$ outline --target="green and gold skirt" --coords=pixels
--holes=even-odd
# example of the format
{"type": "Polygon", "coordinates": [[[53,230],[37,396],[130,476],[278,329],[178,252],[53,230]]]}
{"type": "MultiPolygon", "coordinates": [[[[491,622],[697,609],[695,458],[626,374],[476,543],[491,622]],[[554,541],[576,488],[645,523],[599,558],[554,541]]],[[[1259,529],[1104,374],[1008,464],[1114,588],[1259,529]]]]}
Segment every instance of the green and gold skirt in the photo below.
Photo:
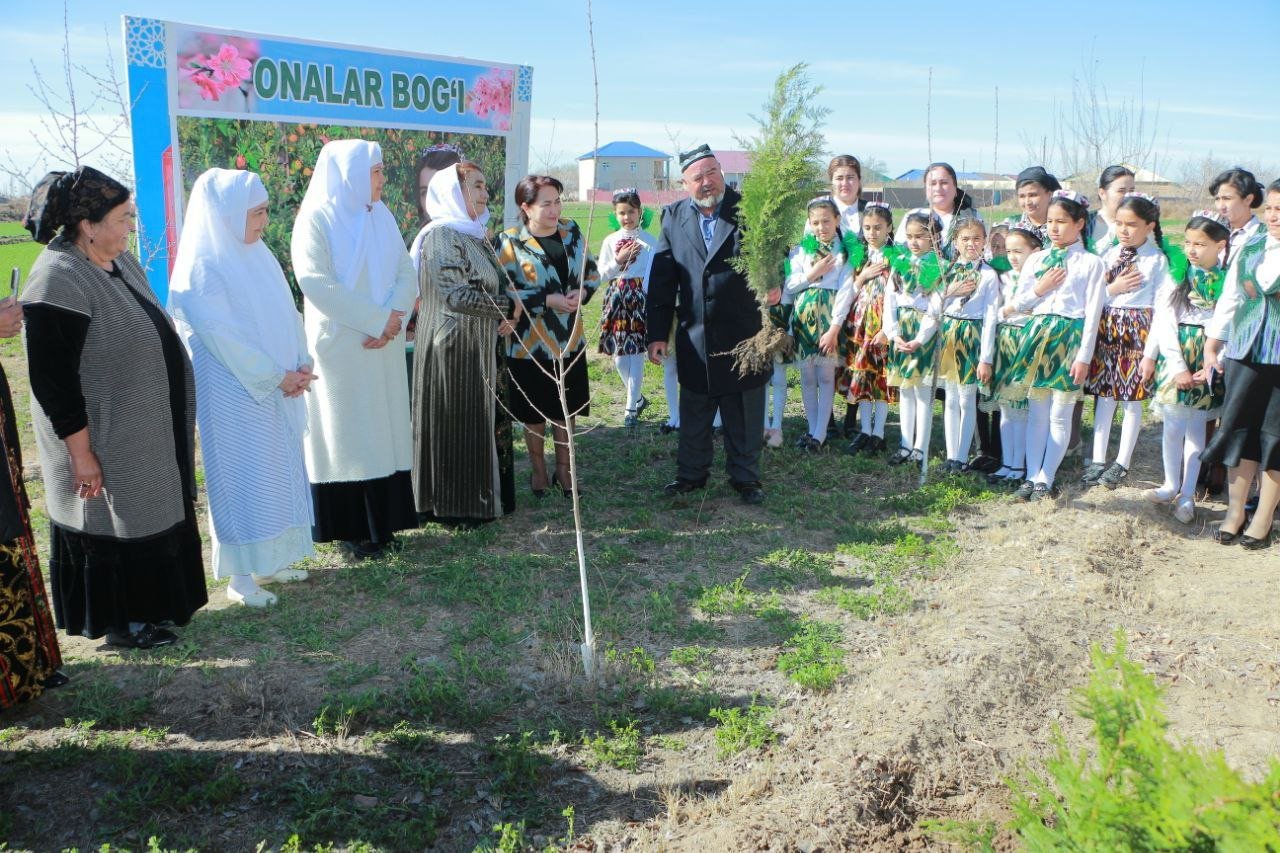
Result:
{"type": "Polygon", "coordinates": [[[829,359],[834,363],[839,358],[835,355],[828,356],[819,349],[819,340],[831,325],[832,313],[836,295],[836,291],[820,288],[810,288],[801,292],[795,301],[790,320],[791,334],[795,344],[795,360],[815,357],[829,359]]]}
{"type": "Polygon", "coordinates": [[[1066,401],[1081,399],[1083,386],[1072,381],[1070,371],[1082,341],[1084,322],[1083,318],[1070,318],[1049,314],[1035,316],[1028,322],[1016,359],[1024,373],[1020,381],[1010,383],[1008,387],[1012,399],[1053,395],[1057,400],[1066,401]]]}
{"type": "MultiPolygon", "coordinates": [[[[1189,389],[1179,389],[1175,382],[1175,375],[1162,354],[1157,360],[1155,380],[1155,403],[1158,408],[1178,408],[1209,412],[1211,417],[1216,416],[1224,401],[1224,388],[1221,376],[1217,376],[1213,385],[1197,384],[1189,389]]],[[[1197,372],[1203,367],[1205,337],[1204,328],[1198,325],[1180,324],[1178,328],[1178,339],[1183,360],[1191,373],[1197,372]]]]}
{"type": "MultiPolygon", "coordinates": [[[[932,360],[938,337],[936,333],[915,352],[903,352],[892,346],[887,373],[887,381],[889,385],[899,387],[915,387],[931,379],[932,360]]],[[[897,309],[897,316],[899,327],[899,336],[904,340],[910,341],[919,333],[922,320],[922,313],[912,307],[902,306],[897,309]]]]}
{"type": "Polygon", "coordinates": [[[959,385],[978,385],[977,370],[981,346],[982,320],[957,318],[944,315],[941,322],[941,350],[939,356],[939,379],[959,385]]]}
{"type": "Polygon", "coordinates": [[[984,411],[996,411],[1002,406],[1014,409],[1027,409],[1025,370],[1025,364],[1017,359],[1025,336],[1026,326],[1002,323],[997,328],[992,378],[989,393],[983,395],[980,405],[984,411]]]}

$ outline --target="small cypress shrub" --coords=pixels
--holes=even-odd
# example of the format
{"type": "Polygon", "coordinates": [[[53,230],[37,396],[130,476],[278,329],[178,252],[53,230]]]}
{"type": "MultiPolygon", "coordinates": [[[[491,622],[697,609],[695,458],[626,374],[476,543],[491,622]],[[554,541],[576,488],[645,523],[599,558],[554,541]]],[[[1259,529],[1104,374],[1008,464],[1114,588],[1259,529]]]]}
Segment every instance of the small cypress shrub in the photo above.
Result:
{"type": "Polygon", "coordinates": [[[1215,851],[1219,850],[1280,851],[1280,761],[1274,760],[1264,781],[1249,783],[1227,764],[1222,753],[1174,743],[1167,736],[1168,722],[1162,710],[1161,690],[1141,666],[1127,658],[1124,631],[1117,631],[1114,650],[1108,653],[1095,644],[1091,652],[1093,670],[1088,684],[1077,692],[1077,713],[1092,722],[1097,755],[1071,753],[1060,730],[1055,731],[1056,752],[1047,763],[1048,778],[1032,774],[1026,782],[1011,781],[1016,816],[1012,826],[1031,850],[1215,851]]]}

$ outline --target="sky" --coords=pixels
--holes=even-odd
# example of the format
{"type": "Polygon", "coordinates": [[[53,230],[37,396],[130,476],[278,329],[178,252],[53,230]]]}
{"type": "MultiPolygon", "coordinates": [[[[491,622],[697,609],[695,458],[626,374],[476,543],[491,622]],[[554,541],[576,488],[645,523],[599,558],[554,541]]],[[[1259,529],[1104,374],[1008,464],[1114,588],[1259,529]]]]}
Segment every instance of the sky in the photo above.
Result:
{"type": "MultiPolygon", "coordinates": [[[[648,0],[644,3],[595,0],[594,21],[600,92],[600,144],[629,139],[668,152],[706,142],[717,148],[740,148],[778,73],[797,61],[809,62],[811,79],[824,88],[817,101],[830,110],[825,129],[830,153],[850,153],[884,164],[890,176],[942,159],[962,170],[1014,172],[1038,159],[1042,139],[1055,137],[1055,117],[1070,110],[1073,79],[1092,66],[1110,104],[1143,103],[1154,130],[1150,169],[1176,178],[1189,162],[1207,157],[1280,169],[1280,68],[1271,46],[1235,33],[1280,33],[1280,4],[1272,0],[1239,0],[1220,10],[1186,2],[1119,0],[1011,5],[948,2],[815,4],[812,10],[756,0],[648,0]],[[1016,10],[995,16],[993,7],[1016,10]]],[[[104,65],[108,44],[122,60],[121,15],[129,14],[260,33],[534,66],[530,163],[533,169],[571,160],[593,148],[593,92],[585,0],[490,0],[482,4],[367,0],[354,4],[332,0],[221,0],[216,4],[150,0],[68,0],[72,59],[94,69],[104,65]]],[[[21,165],[36,158],[30,130],[38,128],[40,105],[27,89],[33,65],[56,76],[63,33],[61,5],[12,1],[0,19],[0,74],[8,83],[0,93],[0,159],[6,150],[21,165]]]]}

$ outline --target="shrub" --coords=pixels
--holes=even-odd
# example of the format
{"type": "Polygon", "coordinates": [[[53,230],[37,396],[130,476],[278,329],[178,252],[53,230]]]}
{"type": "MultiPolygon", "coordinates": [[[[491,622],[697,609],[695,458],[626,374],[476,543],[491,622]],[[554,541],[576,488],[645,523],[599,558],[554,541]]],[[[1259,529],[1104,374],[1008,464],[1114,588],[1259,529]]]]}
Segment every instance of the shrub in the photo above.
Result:
{"type": "Polygon", "coordinates": [[[1124,633],[1117,631],[1114,651],[1107,653],[1095,644],[1091,653],[1093,671],[1087,685],[1077,693],[1077,713],[1091,721],[1097,755],[1071,753],[1060,730],[1055,732],[1056,752],[1047,764],[1048,779],[1034,774],[1025,783],[1011,782],[1016,816],[1013,827],[1031,849],[1100,850],[1280,850],[1280,761],[1274,761],[1264,781],[1250,784],[1225,763],[1224,755],[1170,742],[1158,686],[1139,664],[1127,659],[1124,633]]]}

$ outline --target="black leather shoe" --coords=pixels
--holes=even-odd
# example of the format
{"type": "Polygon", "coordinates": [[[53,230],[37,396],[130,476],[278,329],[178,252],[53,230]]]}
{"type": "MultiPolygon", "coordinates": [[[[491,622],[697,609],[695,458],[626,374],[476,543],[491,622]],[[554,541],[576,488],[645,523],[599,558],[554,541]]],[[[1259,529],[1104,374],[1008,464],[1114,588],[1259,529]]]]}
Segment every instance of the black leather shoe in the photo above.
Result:
{"type": "Polygon", "coordinates": [[[733,487],[737,492],[744,503],[751,505],[757,505],[762,503],[765,498],[765,493],[760,482],[746,482],[744,483],[732,483],[733,487]]]}
{"type": "Polygon", "coordinates": [[[70,677],[60,670],[55,670],[43,680],[43,689],[48,690],[55,689],[65,685],[70,682],[70,677]]]}
{"type": "Polygon", "coordinates": [[[679,427],[665,423],[660,425],[657,431],[659,435],[667,435],[679,431],[679,427]]]}
{"type": "Polygon", "coordinates": [[[847,446],[845,452],[850,455],[857,455],[863,450],[871,436],[865,433],[858,433],[847,446]]]}
{"type": "Polygon", "coordinates": [[[1269,531],[1264,537],[1259,539],[1245,534],[1239,536],[1239,545],[1242,549],[1251,550],[1260,550],[1269,548],[1272,543],[1273,535],[1273,531],[1269,531]]]}
{"type": "Polygon", "coordinates": [[[677,479],[664,486],[663,490],[666,495],[673,496],[689,493],[706,488],[706,479],[699,481],[690,481],[677,479]]]}
{"type": "Polygon", "coordinates": [[[109,632],[106,637],[107,644],[115,647],[146,650],[171,644],[176,641],[177,637],[173,632],[147,623],[139,631],[123,634],[109,632]]]}

